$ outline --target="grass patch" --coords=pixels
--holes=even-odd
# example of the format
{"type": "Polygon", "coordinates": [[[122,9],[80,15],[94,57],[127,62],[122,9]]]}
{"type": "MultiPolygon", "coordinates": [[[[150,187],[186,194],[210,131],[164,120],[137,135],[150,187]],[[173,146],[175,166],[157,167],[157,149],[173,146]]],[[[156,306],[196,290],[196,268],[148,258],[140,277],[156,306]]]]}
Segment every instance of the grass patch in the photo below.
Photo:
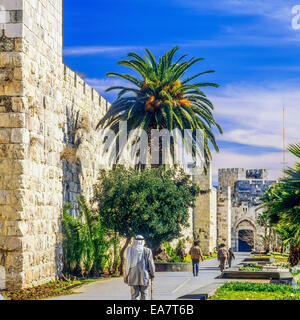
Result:
{"type": "Polygon", "coordinates": [[[81,279],[66,281],[60,280],[56,281],[52,281],[48,283],[38,286],[34,286],[30,288],[7,291],[5,290],[0,292],[4,297],[5,300],[37,300],[66,295],[74,294],[73,293],[72,289],[85,285],[98,280],[104,279],[104,277],[94,279],[81,279]]]}
{"type": "Polygon", "coordinates": [[[217,290],[216,294],[209,299],[212,300],[300,300],[300,289],[296,289],[290,286],[286,285],[280,285],[259,283],[237,282],[230,282],[225,284],[217,290]]]}
{"type": "Polygon", "coordinates": [[[254,264],[247,264],[239,269],[241,270],[239,271],[262,271],[263,266],[254,264]]]}
{"type": "Polygon", "coordinates": [[[288,260],[289,254],[285,253],[281,254],[281,253],[272,252],[271,255],[254,255],[254,258],[274,258],[275,262],[289,263],[288,262],[288,260]]]}

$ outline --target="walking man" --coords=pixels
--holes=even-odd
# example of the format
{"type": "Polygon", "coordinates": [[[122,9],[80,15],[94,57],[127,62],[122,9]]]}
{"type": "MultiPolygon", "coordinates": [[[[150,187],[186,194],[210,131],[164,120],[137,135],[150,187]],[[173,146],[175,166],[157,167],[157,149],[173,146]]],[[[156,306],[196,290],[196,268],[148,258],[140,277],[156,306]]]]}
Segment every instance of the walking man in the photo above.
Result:
{"type": "Polygon", "coordinates": [[[233,258],[234,260],[235,258],[235,256],[231,247],[230,249],[229,247],[228,251],[229,255],[228,262],[229,268],[231,268],[233,258]]]}
{"type": "Polygon", "coordinates": [[[197,276],[198,276],[199,268],[199,264],[200,258],[203,262],[204,260],[203,256],[201,250],[201,249],[198,242],[197,243],[195,240],[194,245],[190,250],[189,253],[191,256],[193,267],[193,273],[194,277],[197,276]]]}
{"type": "Polygon", "coordinates": [[[221,244],[218,250],[218,258],[220,265],[220,269],[222,273],[225,270],[227,262],[229,259],[229,253],[225,246],[225,244],[221,244]]]}
{"type": "Polygon", "coordinates": [[[142,235],[138,235],[133,242],[132,246],[127,249],[126,256],[126,267],[124,281],[126,283],[130,286],[131,290],[131,300],[138,300],[140,297],[140,300],[149,300],[149,287],[151,282],[154,278],[155,271],[155,267],[153,259],[152,252],[149,248],[144,248],[144,239],[142,235]]]}

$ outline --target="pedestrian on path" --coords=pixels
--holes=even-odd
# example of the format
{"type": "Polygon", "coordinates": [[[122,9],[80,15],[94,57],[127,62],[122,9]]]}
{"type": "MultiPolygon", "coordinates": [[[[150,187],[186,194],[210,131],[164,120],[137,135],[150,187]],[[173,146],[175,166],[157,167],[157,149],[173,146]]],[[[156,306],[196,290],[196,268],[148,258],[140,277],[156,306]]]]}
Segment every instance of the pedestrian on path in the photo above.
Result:
{"type": "Polygon", "coordinates": [[[199,268],[199,264],[200,258],[203,262],[204,260],[201,249],[198,242],[195,241],[193,246],[190,250],[189,253],[191,256],[193,267],[193,273],[194,277],[197,276],[198,276],[199,268]]]}
{"type": "Polygon", "coordinates": [[[138,300],[140,297],[140,300],[149,300],[149,287],[151,284],[151,282],[154,278],[155,271],[155,267],[153,259],[152,252],[149,248],[144,247],[144,239],[142,235],[138,235],[133,242],[132,246],[127,249],[126,256],[126,266],[125,271],[124,282],[130,286],[131,290],[131,300],[138,300]]]}
{"type": "Polygon", "coordinates": [[[220,263],[220,269],[222,273],[225,270],[227,262],[229,259],[229,253],[225,246],[225,244],[221,244],[218,250],[218,259],[220,263]]]}
{"type": "Polygon", "coordinates": [[[235,256],[233,252],[232,248],[230,248],[228,250],[229,256],[228,263],[230,269],[231,267],[233,258],[234,260],[235,258],[235,256]]]}
{"type": "Polygon", "coordinates": [[[184,250],[182,243],[177,250],[177,252],[176,252],[179,257],[180,257],[183,261],[186,255],[185,248],[184,250]]]}

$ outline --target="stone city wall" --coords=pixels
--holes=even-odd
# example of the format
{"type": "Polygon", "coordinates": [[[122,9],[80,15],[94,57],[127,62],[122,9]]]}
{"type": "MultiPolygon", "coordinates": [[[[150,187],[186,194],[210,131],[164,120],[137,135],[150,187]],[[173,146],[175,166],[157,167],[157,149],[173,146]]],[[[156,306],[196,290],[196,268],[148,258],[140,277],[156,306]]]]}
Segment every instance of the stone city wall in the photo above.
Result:
{"type": "Polygon", "coordinates": [[[0,262],[1,278],[5,273],[5,281],[0,281],[1,289],[5,288],[11,289],[37,285],[53,279],[59,274],[62,268],[61,255],[61,217],[63,204],[69,201],[73,201],[78,194],[82,193],[89,198],[92,192],[91,188],[95,181],[103,159],[99,147],[100,142],[99,133],[94,129],[98,121],[104,114],[110,105],[96,91],[89,86],[74,72],[62,63],[62,1],[52,0],[0,0],[0,10],[4,11],[7,18],[4,31],[0,40],[0,262]]]}

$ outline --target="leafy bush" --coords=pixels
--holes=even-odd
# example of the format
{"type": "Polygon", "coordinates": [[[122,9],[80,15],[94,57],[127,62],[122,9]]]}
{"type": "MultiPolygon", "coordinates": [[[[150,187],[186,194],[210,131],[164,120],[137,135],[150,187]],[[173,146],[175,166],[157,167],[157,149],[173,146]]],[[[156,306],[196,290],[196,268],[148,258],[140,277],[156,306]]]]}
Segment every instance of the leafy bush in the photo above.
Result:
{"type": "Polygon", "coordinates": [[[127,169],[123,166],[119,165],[112,171],[101,170],[98,182],[95,188],[95,195],[94,199],[98,205],[105,224],[108,228],[117,232],[122,236],[129,238],[139,234],[143,235],[152,249],[158,248],[163,241],[170,241],[180,236],[182,228],[188,227],[189,208],[193,206],[196,198],[200,191],[199,187],[191,181],[190,177],[185,174],[183,170],[169,170],[165,171],[163,168],[147,169],[143,171],[139,171],[132,169],[127,169]]]}
{"type": "Polygon", "coordinates": [[[177,254],[177,250],[181,243],[179,243],[175,249],[172,248],[168,242],[163,242],[166,252],[170,258],[169,262],[178,263],[187,262],[179,256],[177,254]]]}
{"type": "Polygon", "coordinates": [[[71,214],[72,206],[69,204],[63,208],[63,217],[62,221],[63,237],[63,248],[64,272],[73,274],[90,275],[88,274],[96,275],[102,272],[108,259],[108,255],[107,252],[111,244],[111,240],[109,240],[107,236],[108,230],[103,225],[101,215],[96,215],[87,206],[83,197],[79,197],[78,200],[80,207],[80,212],[76,217],[72,217],[71,214]]]}

